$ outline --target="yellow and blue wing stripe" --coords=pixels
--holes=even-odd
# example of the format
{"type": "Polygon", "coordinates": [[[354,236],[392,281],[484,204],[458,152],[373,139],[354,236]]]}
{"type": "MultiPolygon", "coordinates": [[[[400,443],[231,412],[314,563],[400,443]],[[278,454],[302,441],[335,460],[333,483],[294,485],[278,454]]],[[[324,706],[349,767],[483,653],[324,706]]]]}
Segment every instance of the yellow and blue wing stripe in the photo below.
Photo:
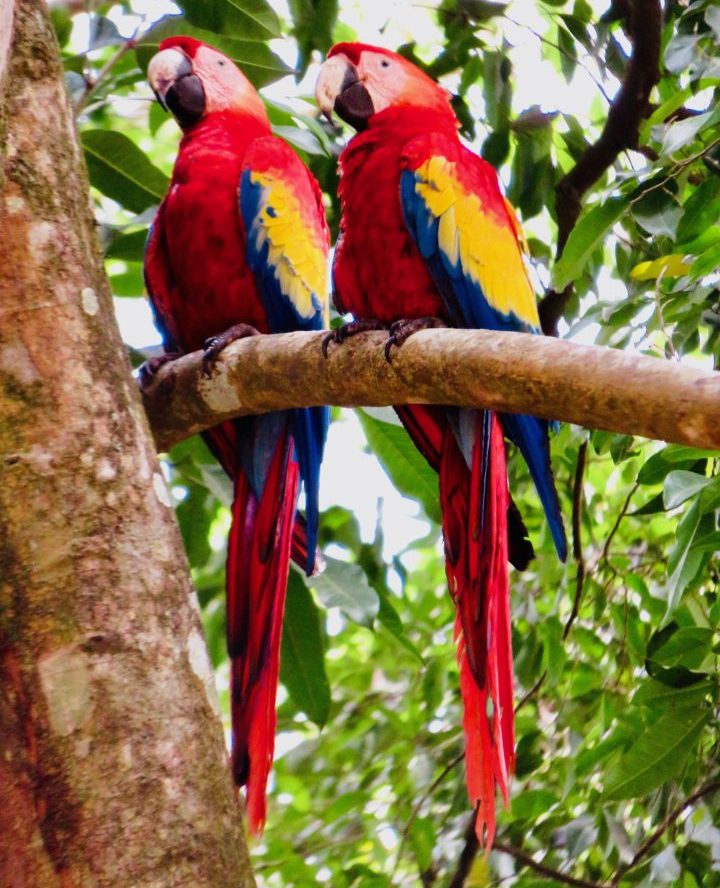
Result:
{"type": "MultiPolygon", "coordinates": [[[[535,295],[523,257],[523,238],[517,219],[499,191],[494,171],[481,160],[453,143],[443,152],[436,136],[420,139],[406,151],[400,182],[400,197],[406,224],[439,290],[452,322],[458,327],[541,333],[535,295]]],[[[567,546],[560,509],[550,467],[547,422],[531,416],[503,414],[501,418],[507,435],[520,449],[527,463],[547,515],[554,542],[561,559],[566,558],[567,546]]]]}
{"type": "MultiPolygon", "coordinates": [[[[318,188],[297,156],[282,142],[271,137],[259,141],[246,159],[246,166],[241,175],[239,194],[239,208],[246,234],[246,254],[248,263],[254,274],[260,297],[267,316],[269,329],[272,333],[322,329],[328,325],[328,236],[318,188]]],[[[307,526],[307,571],[313,570],[317,539],[319,515],[319,475],[329,418],[328,407],[289,410],[296,457],[305,489],[307,526]]]]}

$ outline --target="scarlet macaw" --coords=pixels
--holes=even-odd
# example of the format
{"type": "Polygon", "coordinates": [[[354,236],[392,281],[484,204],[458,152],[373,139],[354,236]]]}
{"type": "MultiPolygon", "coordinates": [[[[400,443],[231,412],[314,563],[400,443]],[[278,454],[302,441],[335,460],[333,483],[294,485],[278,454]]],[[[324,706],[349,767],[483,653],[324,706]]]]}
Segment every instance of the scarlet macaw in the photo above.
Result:
{"type": "MultiPolygon", "coordinates": [[[[357,43],[340,43],[331,49],[319,75],[316,93],[321,110],[329,116],[334,112],[358,131],[340,157],[342,222],[333,265],[334,300],[339,312],[350,312],[356,320],[325,339],[339,341],[365,328],[390,327],[386,355],[417,329],[442,323],[454,326],[540,333],[535,296],[522,257],[523,236],[514,211],[502,195],[494,169],[462,144],[447,92],[409,61],[388,50],[357,43]]],[[[523,568],[533,553],[508,491],[504,434],[521,450],[542,500],[559,557],[566,558],[566,539],[550,466],[547,423],[534,417],[412,405],[396,409],[415,443],[439,474],[447,579],[457,610],[455,630],[463,701],[468,792],[477,810],[476,831],[480,840],[491,847],[495,829],[495,786],[508,801],[508,778],[514,767],[513,685],[507,557],[523,568]]]]}
{"type": "MultiPolygon", "coordinates": [[[[148,69],[148,79],[160,102],[173,113],[183,133],[169,191],[159,209],[148,240],[145,259],[146,285],[168,355],[205,348],[209,369],[222,348],[234,338],[255,333],[317,330],[326,325],[328,234],[319,186],[299,158],[283,141],[273,135],[264,105],[254,87],[227,56],[190,37],[172,37],[162,42],[148,69]]],[[[306,540],[298,524],[293,555],[310,574],[314,568],[318,526],[319,473],[328,421],[327,407],[277,412],[226,422],[205,434],[206,441],[235,485],[227,560],[227,643],[231,662],[232,768],[237,785],[247,785],[248,820],[254,832],[262,830],[266,816],[265,790],[274,750],[275,708],[282,624],[299,482],[304,482],[307,520],[306,540]]]]}

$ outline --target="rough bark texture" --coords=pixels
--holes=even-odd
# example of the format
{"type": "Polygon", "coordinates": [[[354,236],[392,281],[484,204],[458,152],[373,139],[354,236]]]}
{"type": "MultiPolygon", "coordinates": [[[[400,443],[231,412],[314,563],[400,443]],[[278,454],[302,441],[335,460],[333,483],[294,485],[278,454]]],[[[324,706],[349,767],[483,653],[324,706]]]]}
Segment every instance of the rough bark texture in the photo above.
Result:
{"type": "MultiPolygon", "coordinates": [[[[94,237],[87,183],[63,83],[57,48],[41,0],[21,0],[14,5],[14,30],[4,91],[6,131],[0,211],[0,885],[15,888],[85,888],[91,886],[233,886],[252,885],[239,812],[228,769],[211,672],[195,598],[167,490],[113,318],[111,302],[94,237]]],[[[4,58],[3,43],[13,4],[0,0],[0,69],[4,58]]]]}
{"type": "Polygon", "coordinates": [[[165,365],[143,397],[158,447],[163,450],[186,437],[231,416],[322,404],[350,406],[426,403],[484,407],[509,412],[524,412],[588,426],[701,447],[720,449],[720,424],[717,419],[720,396],[720,374],[608,348],[581,345],[548,337],[477,330],[440,329],[418,332],[393,354],[391,365],[384,358],[385,333],[362,334],[338,346],[331,345],[327,361],[320,350],[324,333],[297,333],[255,337],[234,343],[223,352],[209,379],[203,376],[200,351],[165,365]]]}

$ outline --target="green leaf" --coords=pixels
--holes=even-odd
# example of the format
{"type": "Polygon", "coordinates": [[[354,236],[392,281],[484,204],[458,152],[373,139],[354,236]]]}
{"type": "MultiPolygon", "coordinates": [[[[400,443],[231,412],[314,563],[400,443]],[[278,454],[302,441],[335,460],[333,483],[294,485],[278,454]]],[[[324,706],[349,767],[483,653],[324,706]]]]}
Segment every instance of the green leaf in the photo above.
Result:
{"type": "Polygon", "coordinates": [[[433,820],[428,817],[416,817],[413,821],[410,828],[410,841],[416,859],[419,872],[425,872],[432,866],[432,856],[436,841],[435,825],[433,820]]]}
{"type": "Polygon", "coordinates": [[[688,583],[693,579],[699,566],[701,553],[691,551],[694,538],[700,522],[701,513],[700,502],[696,499],[677,527],[675,543],[669,554],[667,570],[670,575],[666,591],[666,595],[668,603],[667,616],[671,615],[676,608],[688,583]]]}
{"type": "Polygon", "coordinates": [[[378,613],[379,601],[377,593],[369,584],[363,570],[357,565],[327,557],[325,568],[320,574],[307,578],[306,583],[314,589],[325,607],[338,607],[353,621],[365,626],[370,626],[378,613]]]}
{"type": "Polygon", "coordinates": [[[693,707],[665,713],[642,734],[620,757],[617,763],[608,771],[605,790],[601,798],[607,801],[642,797],[679,774],[682,770],[692,747],[699,736],[708,719],[708,709],[693,707]]]}
{"type": "Polygon", "coordinates": [[[136,262],[129,262],[127,270],[121,273],[109,275],[109,281],[114,296],[129,297],[141,297],[145,290],[141,264],[136,262]]]}
{"type": "Polygon", "coordinates": [[[197,27],[220,34],[235,35],[242,35],[243,39],[265,40],[282,36],[279,19],[270,5],[264,0],[179,0],[178,4],[183,10],[189,22],[197,27]]]}
{"type": "Polygon", "coordinates": [[[119,259],[127,261],[143,261],[144,253],[148,235],[148,228],[128,233],[121,233],[115,236],[108,246],[105,252],[106,258],[110,258],[119,259]]]}
{"type": "Polygon", "coordinates": [[[671,667],[681,665],[691,669],[697,668],[711,651],[713,635],[713,630],[707,627],[680,627],[665,643],[654,652],[652,658],[654,662],[666,667],[671,667]]]}
{"type": "Polygon", "coordinates": [[[671,181],[660,184],[656,187],[649,186],[645,193],[631,205],[633,218],[649,233],[657,236],[666,235],[673,238],[682,213],[683,212],[672,189],[677,187],[671,181]]]}
{"type": "Polygon", "coordinates": [[[711,176],[697,187],[684,205],[683,213],[677,228],[677,243],[684,243],[696,238],[717,222],[720,217],[720,177],[711,176]]]}
{"type": "Polygon", "coordinates": [[[359,410],[358,415],[369,445],[399,492],[404,495],[419,500],[426,514],[437,523],[441,522],[437,476],[417,449],[403,427],[377,419],[364,410],[359,410]]]}
{"type": "Polygon", "coordinates": [[[487,123],[491,130],[496,131],[507,127],[511,108],[512,89],[510,76],[511,70],[507,53],[497,51],[482,53],[483,71],[483,85],[485,104],[487,111],[487,123]]]}
{"type": "Polygon", "coordinates": [[[560,681],[567,658],[567,654],[563,643],[562,634],[563,629],[562,625],[557,617],[552,616],[546,619],[540,624],[539,633],[543,640],[543,657],[547,672],[549,686],[554,687],[560,681]]]}
{"type": "Polygon", "coordinates": [[[310,62],[313,50],[317,49],[324,55],[333,43],[332,35],[338,14],[338,0],[289,0],[289,7],[293,22],[293,36],[297,39],[299,54],[297,66],[300,75],[304,74],[310,62]]]}
{"type": "Polygon", "coordinates": [[[688,98],[693,95],[693,90],[689,88],[674,91],[670,97],[659,105],[652,114],[643,123],[640,129],[640,135],[639,140],[640,144],[645,144],[650,137],[651,131],[654,126],[661,124],[683,105],[688,98]]]}
{"type": "Polygon", "coordinates": [[[681,504],[711,483],[713,479],[693,472],[682,470],[676,470],[671,472],[665,477],[663,489],[664,504],[666,509],[673,509],[681,504]]]}
{"type": "Polygon", "coordinates": [[[110,46],[116,46],[126,41],[120,34],[116,24],[111,20],[104,16],[95,14],[90,16],[88,44],[90,50],[96,50],[103,47],[110,46]]]}
{"type": "Polygon", "coordinates": [[[63,6],[54,5],[49,11],[53,27],[60,47],[64,46],[70,37],[72,30],[72,20],[67,8],[63,6]]]}
{"type": "Polygon", "coordinates": [[[324,665],[324,646],[322,634],[320,612],[297,570],[291,570],[289,577],[282,636],[280,677],[296,706],[316,724],[322,726],[327,720],[331,702],[329,685],[324,665]]]}
{"type": "Polygon", "coordinates": [[[602,241],[610,228],[615,224],[625,211],[629,202],[628,197],[612,197],[584,214],[571,233],[560,258],[553,270],[553,287],[560,292],[580,275],[594,250],[602,241]]]}
{"type": "Polygon", "coordinates": [[[187,496],[176,506],[176,514],[182,535],[185,548],[191,565],[195,568],[205,565],[211,556],[212,551],[209,542],[209,533],[215,510],[212,507],[214,503],[206,489],[197,484],[187,484],[187,496]]]}
{"type": "Polygon", "coordinates": [[[660,483],[670,471],[676,468],[690,468],[698,459],[712,458],[718,455],[715,451],[687,447],[680,445],[669,445],[655,453],[648,459],[639,472],[637,480],[642,485],[651,485],[660,483]]]}
{"type": "Polygon", "coordinates": [[[702,130],[716,125],[720,119],[720,109],[716,109],[673,123],[668,127],[662,140],[661,149],[663,154],[672,154],[695,140],[702,130]]]}
{"type": "Polygon", "coordinates": [[[654,711],[664,708],[698,706],[703,702],[706,696],[714,688],[714,683],[708,679],[692,685],[683,687],[672,687],[650,678],[640,685],[632,699],[633,705],[642,705],[650,707],[654,711]]]}
{"type": "Polygon", "coordinates": [[[398,643],[414,657],[420,664],[424,663],[423,657],[417,648],[405,634],[402,621],[397,611],[391,602],[389,596],[381,588],[375,589],[379,599],[379,606],[377,616],[377,621],[396,639],[398,643]]]}
{"type": "Polygon", "coordinates": [[[693,263],[690,270],[690,274],[693,279],[702,278],[716,271],[720,266],[720,244],[715,244],[701,254],[693,263]]]}
{"type": "Polygon", "coordinates": [[[81,136],[91,184],[104,194],[135,213],[139,213],[161,202],[169,187],[169,178],[151,163],[139,147],[125,135],[116,131],[95,129],[82,132],[81,136]]]}
{"type": "Polygon", "coordinates": [[[151,135],[155,136],[158,131],[163,124],[172,118],[165,109],[161,106],[159,102],[151,102],[148,114],[148,127],[151,135]]]}
{"type": "Polygon", "coordinates": [[[716,475],[709,479],[709,483],[703,489],[700,495],[700,506],[701,512],[705,513],[712,511],[720,505],[720,476],[716,475]]]}
{"type": "Polygon", "coordinates": [[[554,793],[545,789],[535,789],[520,792],[512,798],[511,807],[511,817],[518,820],[534,820],[546,813],[559,801],[554,793]]]}
{"type": "Polygon", "coordinates": [[[139,39],[135,47],[139,66],[145,71],[151,58],[158,50],[159,43],[167,37],[181,34],[191,36],[211,45],[232,59],[241,69],[255,87],[259,88],[293,72],[287,65],[260,40],[248,38],[247,34],[241,30],[242,38],[214,33],[189,24],[182,16],[167,16],[162,19],[148,32],[139,39]]]}
{"type": "Polygon", "coordinates": [[[571,80],[577,66],[577,50],[575,42],[569,32],[558,24],[557,29],[557,36],[560,59],[560,64],[563,75],[568,82],[571,80]]]}
{"type": "Polygon", "coordinates": [[[327,156],[327,152],[320,141],[315,134],[306,129],[301,128],[297,126],[291,126],[275,125],[273,129],[274,134],[288,142],[296,148],[309,154],[323,156],[327,156]]]}

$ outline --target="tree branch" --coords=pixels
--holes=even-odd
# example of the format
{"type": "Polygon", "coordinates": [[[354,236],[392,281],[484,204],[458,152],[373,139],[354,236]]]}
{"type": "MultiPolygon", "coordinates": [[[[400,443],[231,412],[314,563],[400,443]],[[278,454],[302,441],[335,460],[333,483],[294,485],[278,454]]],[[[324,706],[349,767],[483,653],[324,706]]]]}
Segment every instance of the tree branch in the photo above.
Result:
{"type": "MultiPolygon", "coordinates": [[[[585,150],[575,165],[556,185],[556,213],[558,228],[556,258],[559,258],[580,214],[582,197],[612,164],[622,151],[637,147],[640,123],[647,114],[650,94],[659,77],[659,64],[662,24],[662,12],[659,0],[636,0],[632,3],[631,34],[633,49],[622,86],[611,105],[605,125],[599,139],[585,150]]],[[[549,290],[539,307],[543,329],[547,334],[557,335],[557,324],[572,294],[573,289],[571,284],[562,291],[549,290]]]]}
{"type": "Polygon", "coordinates": [[[576,888],[607,888],[603,884],[574,877],[535,861],[531,855],[520,849],[495,840],[493,850],[508,854],[526,866],[543,876],[566,885],[576,886],[576,888]]]}
{"type": "Polygon", "coordinates": [[[235,416],[323,404],[348,406],[432,403],[523,413],[704,448],[720,449],[720,423],[716,422],[720,393],[720,375],[672,362],[603,347],[581,345],[548,337],[480,330],[444,329],[418,332],[393,355],[392,365],[386,362],[383,351],[385,333],[363,334],[331,350],[327,361],[321,354],[322,333],[294,333],[254,337],[231,344],[222,354],[209,380],[202,374],[202,353],[196,352],[163,366],[143,398],[158,447],[163,450],[199,431],[235,416]]]}
{"type": "Polygon", "coordinates": [[[476,832],[476,814],[474,811],[468,822],[464,836],[465,840],[463,848],[459,858],[457,868],[447,888],[463,888],[479,849],[479,842],[476,832]]]}
{"type": "Polygon", "coordinates": [[[617,886],[622,878],[630,869],[635,867],[651,850],[658,841],[687,808],[707,795],[720,790],[720,780],[715,780],[705,784],[693,793],[669,813],[660,825],[640,846],[630,862],[624,866],[619,867],[612,881],[613,888],[617,886]]]}
{"type": "Polygon", "coordinates": [[[582,526],[583,486],[588,443],[586,440],[579,446],[573,490],[572,532],[573,536],[573,556],[577,566],[576,581],[576,589],[571,613],[564,627],[562,638],[566,639],[574,622],[578,615],[580,606],[586,573],[586,567],[582,547],[581,530],[582,526]]]}

